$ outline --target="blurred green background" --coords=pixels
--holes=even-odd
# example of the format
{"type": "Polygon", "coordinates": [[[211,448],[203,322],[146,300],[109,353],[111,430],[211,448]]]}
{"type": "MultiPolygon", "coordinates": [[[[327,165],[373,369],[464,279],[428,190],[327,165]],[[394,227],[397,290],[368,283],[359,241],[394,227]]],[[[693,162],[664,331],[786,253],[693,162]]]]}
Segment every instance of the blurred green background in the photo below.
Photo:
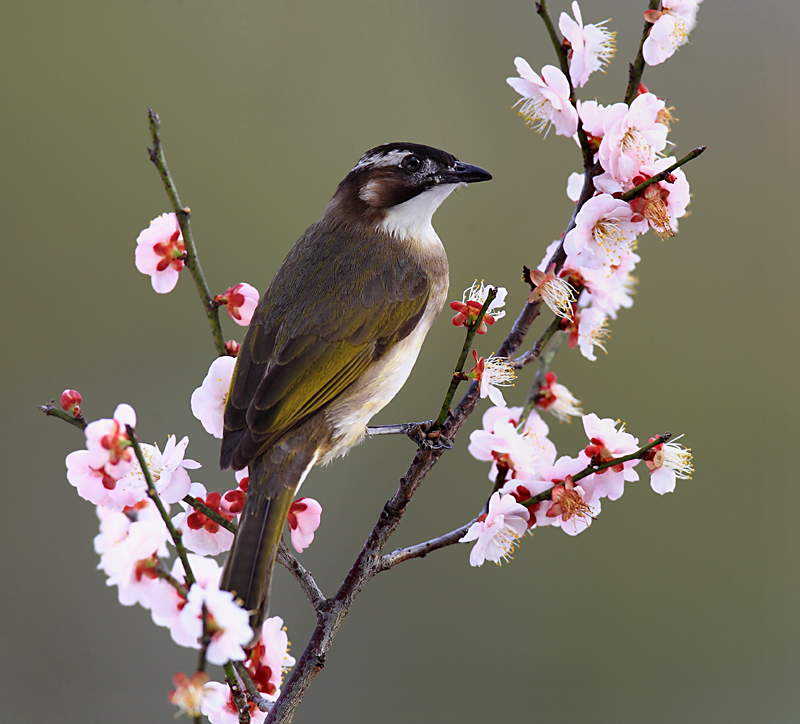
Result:
{"type": "MultiPolygon", "coordinates": [[[[142,439],[163,445],[169,433],[192,438],[187,455],[205,464],[192,478],[224,491],[233,478],[216,470],[217,444],[191,415],[188,400],[214,356],[207,325],[188,275],[169,296],[157,296],[132,264],[136,235],[169,204],[148,156],[147,107],[161,113],[166,154],[184,202],[190,206],[202,263],[214,292],[243,280],[263,289],[293,241],[320,215],[335,186],[368,147],[397,139],[437,145],[493,172],[494,182],[460,191],[434,218],[451,260],[451,299],[476,278],[508,286],[511,311],[477,347],[484,355],[495,349],[525,297],[520,265],[535,265],[569,219],[566,176],[581,165],[577,146],[562,137],[538,138],[510,108],[517,98],[505,82],[521,54],[537,69],[555,58],[532,1],[362,2],[160,0],[7,5],[2,30],[2,268],[5,299],[3,358],[2,656],[0,686],[4,722],[167,722],[175,711],[166,699],[174,671],[191,671],[197,654],[175,646],[141,608],[123,608],[95,565],[96,514],[66,482],[64,456],[84,443],[80,432],[36,410],[68,386],[81,391],[89,418],[109,417],[118,401],[135,405],[142,439]]],[[[706,0],[690,45],[643,77],[649,87],[676,108],[676,154],[707,143],[708,152],[687,169],[694,197],[679,235],[664,244],[651,234],[642,240],[637,303],[613,324],[608,353],[592,364],[563,349],[555,370],[591,412],[622,419],[640,440],[666,430],[684,434],[695,455],[695,477],[662,499],[642,483],[608,506],[590,530],[575,539],[547,529],[524,541],[511,564],[470,569],[467,546],[456,546],[377,577],[358,599],[295,722],[481,722],[492,719],[628,724],[798,721],[800,657],[798,491],[791,455],[797,431],[797,166],[798,3],[706,0]]],[[[325,507],[315,544],[301,557],[327,594],[335,590],[414,452],[408,439],[369,440],[341,461],[313,473],[303,489],[325,507]]],[[[466,455],[468,432],[480,424],[479,413],[426,481],[390,547],[414,543],[456,527],[475,515],[487,492],[486,467],[466,455]]],[[[441,315],[407,386],[376,422],[427,419],[437,411],[463,336],[441,315]]],[[[611,17],[619,51],[607,74],[595,74],[581,95],[608,103],[620,100],[642,25],[643,1],[582,2],[587,23],[611,17]]],[[[283,616],[298,657],[314,620],[296,584],[278,570],[272,612],[283,616]]],[[[584,444],[581,426],[551,424],[552,436],[564,455],[584,444]]],[[[241,339],[242,330],[225,320],[225,336],[241,339]]],[[[506,397],[521,400],[529,377],[506,397]]],[[[551,3],[554,17],[568,5],[551,3]]]]}

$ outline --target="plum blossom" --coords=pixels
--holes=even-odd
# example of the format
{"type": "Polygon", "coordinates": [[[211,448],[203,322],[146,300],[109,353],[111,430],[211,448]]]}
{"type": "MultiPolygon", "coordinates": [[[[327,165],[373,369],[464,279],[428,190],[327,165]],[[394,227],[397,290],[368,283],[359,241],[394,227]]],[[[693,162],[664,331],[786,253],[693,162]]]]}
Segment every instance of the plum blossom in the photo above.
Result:
{"type": "Polygon", "coordinates": [[[535,288],[528,297],[528,303],[531,303],[540,297],[552,312],[561,318],[569,318],[573,311],[573,305],[576,301],[575,290],[569,282],[555,274],[555,262],[548,269],[546,273],[537,269],[530,272],[531,283],[535,284],[535,288]]]}
{"type": "Polygon", "coordinates": [[[674,54],[678,48],[687,43],[690,32],[695,28],[697,23],[696,18],[701,0],[662,0],[661,10],[648,10],[644,12],[645,20],[653,24],[642,48],[643,58],[648,65],[658,65],[674,54]]]}
{"type": "Polygon", "coordinates": [[[86,445],[89,454],[86,458],[87,463],[93,470],[101,471],[104,475],[104,484],[110,486],[113,480],[123,477],[131,468],[132,460],[134,456],[125,426],[136,427],[136,413],[130,405],[124,403],[117,406],[114,413],[113,419],[100,419],[88,424],[85,429],[86,445]]]}
{"type": "Polygon", "coordinates": [[[606,325],[606,317],[602,311],[594,307],[590,307],[583,310],[573,318],[569,330],[569,337],[568,342],[571,349],[578,345],[581,354],[590,361],[596,361],[597,357],[594,352],[595,346],[607,353],[603,343],[608,335],[609,331],[606,325]]]}
{"type": "MultiPolygon", "coordinates": [[[[649,185],[638,197],[631,200],[630,205],[633,212],[632,220],[645,222],[645,229],[648,225],[663,239],[673,236],[678,226],[677,220],[685,215],[690,199],[690,188],[684,172],[680,169],[676,169],[663,181],[649,185]]],[[[634,177],[631,182],[631,188],[673,165],[677,159],[673,157],[657,159],[652,165],[642,166],[642,174],[634,177]]]]}
{"type": "Polygon", "coordinates": [[[315,532],[320,524],[322,508],[318,501],[311,498],[302,497],[297,499],[291,504],[287,517],[290,530],[291,543],[297,552],[301,552],[313,542],[315,532]]]}
{"type": "MultiPolygon", "coordinates": [[[[594,412],[583,417],[584,431],[591,442],[578,458],[596,465],[636,452],[638,448],[638,440],[632,435],[626,432],[623,424],[617,429],[619,422],[608,418],[600,419],[594,412]]],[[[632,469],[639,461],[632,460],[595,472],[596,484],[596,493],[600,496],[615,500],[623,495],[625,481],[638,481],[638,474],[632,469]]]]}
{"type": "Polygon", "coordinates": [[[117,585],[120,604],[128,606],[139,603],[146,608],[150,607],[150,594],[158,583],[156,569],[158,556],[166,555],[167,529],[152,501],[145,499],[127,514],[113,511],[98,507],[97,513],[101,521],[100,533],[94,540],[95,551],[102,555],[98,567],[108,575],[107,586],[117,585]]]}
{"type": "Polygon", "coordinates": [[[481,398],[489,397],[494,405],[502,407],[507,406],[500,387],[514,386],[512,380],[516,378],[516,374],[513,361],[504,357],[491,356],[485,359],[482,357],[478,358],[477,352],[473,349],[473,355],[476,363],[474,367],[466,376],[479,382],[479,394],[481,398]]]}
{"type": "MultiPolygon", "coordinates": [[[[240,720],[237,708],[233,700],[229,686],[216,682],[209,682],[205,687],[201,708],[202,713],[207,716],[210,724],[239,724],[240,720]]],[[[249,721],[253,724],[262,724],[268,714],[259,710],[254,702],[249,701],[249,721]]]]}
{"type": "MultiPolygon", "coordinates": [[[[230,550],[235,535],[186,503],[180,502],[184,510],[172,520],[173,524],[182,534],[184,544],[189,550],[202,555],[213,555],[230,550]]],[[[217,492],[207,493],[206,489],[201,483],[193,483],[187,492],[201,503],[207,506],[221,515],[228,520],[233,520],[233,515],[226,514],[222,508],[221,503],[222,496],[217,492]]]]}
{"type": "Polygon", "coordinates": [[[630,252],[636,237],[636,225],[632,220],[633,213],[629,204],[608,194],[601,194],[588,200],[576,215],[574,228],[569,231],[564,239],[564,249],[575,265],[592,269],[619,265],[630,252]]]}
{"type": "Polygon", "coordinates": [[[246,657],[243,647],[249,643],[252,637],[248,613],[234,602],[233,595],[214,586],[202,587],[196,583],[189,590],[186,604],[179,614],[180,623],[190,640],[189,647],[199,649],[202,635],[202,611],[205,606],[207,613],[208,630],[211,636],[207,651],[207,660],[212,664],[223,665],[229,660],[242,660],[246,657]]]}
{"type": "Polygon", "coordinates": [[[224,306],[229,317],[242,326],[248,326],[259,301],[259,291],[247,283],[240,283],[227,289],[222,294],[214,296],[214,302],[220,306],[224,306]]]}
{"type": "Polygon", "coordinates": [[[570,99],[570,88],[568,80],[561,70],[551,65],[544,65],[541,77],[535,73],[526,60],[517,56],[515,64],[520,77],[507,78],[508,84],[523,97],[514,105],[520,105],[519,113],[538,134],[544,131],[546,135],[552,125],[557,135],[572,136],[577,132],[578,114],[570,99]]]}
{"type": "Polygon", "coordinates": [[[60,404],[65,411],[71,413],[76,419],[81,417],[81,413],[80,404],[82,400],[82,397],[78,391],[71,389],[67,389],[63,391],[60,400],[60,404]]]}
{"type": "Polygon", "coordinates": [[[296,660],[288,654],[289,643],[282,618],[275,616],[264,620],[259,638],[253,647],[245,664],[259,692],[270,701],[275,701],[280,693],[283,669],[293,667],[296,660]]]}
{"type": "Polygon", "coordinates": [[[220,501],[220,509],[223,514],[227,516],[234,516],[240,514],[243,509],[247,491],[249,486],[249,472],[247,468],[235,471],[235,477],[238,484],[237,488],[224,493],[220,501]]]}
{"type": "Polygon", "coordinates": [[[224,408],[226,404],[236,359],[229,356],[223,356],[215,359],[210,366],[201,386],[195,389],[191,397],[191,409],[193,414],[202,424],[205,430],[218,439],[222,438],[224,408]]]}
{"type": "Polygon", "coordinates": [[[525,533],[529,517],[528,509],[519,504],[512,495],[502,495],[498,490],[490,497],[488,512],[481,515],[459,542],[477,541],[470,553],[469,561],[471,566],[481,566],[486,559],[498,563],[509,559],[517,539],[525,533]]]}
{"type": "Polygon", "coordinates": [[[642,458],[650,471],[650,483],[653,490],[661,495],[674,491],[677,479],[690,479],[693,471],[691,450],[686,448],[674,441],[670,441],[651,448],[642,458]]]}
{"type": "Polygon", "coordinates": [[[204,672],[197,672],[190,677],[183,673],[179,672],[172,677],[175,688],[169,695],[170,702],[179,708],[179,715],[184,713],[193,718],[198,718],[201,714],[204,697],[211,695],[212,689],[208,688],[209,676],[204,672]]]}
{"type": "Polygon", "coordinates": [[[503,287],[492,287],[476,280],[471,286],[464,290],[461,302],[451,302],[449,307],[458,313],[452,319],[454,326],[463,326],[470,328],[474,325],[491,289],[496,289],[497,294],[489,306],[477,330],[477,334],[484,334],[487,330],[487,325],[492,325],[496,320],[505,316],[506,312],[502,311],[508,291],[503,287]]]}
{"type": "Polygon", "coordinates": [[[551,464],[556,458],[556,448],[548,438],[549,428],[536,411],[532,411],[520,430],[520,417],[523,411],[521,407],[492,407],[483,414],[483,429],[473,431],[470,436],[469,453],[478,460],[493,462],[488,478],[495,480],[501,468],[505,469],[509,478],[528,477],[541,465],[551,464]]]}
{"type": "Polygon", "coordinates": [[[559,384],[555,373],[550,371],[545,374],[545,383],[540,386],[536,398],[536,407],[549,412],[561,421],[570,422],[571,416],[581,416],[582,412],[579,400],[563,385],[559,384]]]}
{"type": "Polygon", "coordinates": [[[659,121],[659,113],[663,111],[666,103],[649,92],[637,96],[629,107],[624,103],[617,103],[605,109],[603,113],[603,137],[598,150],[598,158],[604,170],[621,183],[639,173],[643,165],[654,163],[657,154],[665,148],[667,141],[668,127],[659,121]]]}
{"type": "MultiPolygon", "coordinates": [[[[190,647],[194,645],[194,630],[191,634],[183,628],[180,617],[181,612],[186,603],[186,598],[178,592],[174,586],[164,580],[157,580],[158,585],[150,591],[149,599],[151,618],[156,625],[168,628],[173,639],[178,645],[190,647]]],[[[217,561],[209,557],[188,553],[187,558],[197,584],[204,588],[212,587],[218,588],[222,570],[217,561]]],[[[173,564],[171,572],[172,577],[187,588],[185,571],[181,559],[177,558],[173,564]]]]}
{"type": "MultiPolygon", "coordinates": [[[[630,308],[633,304],[634,288],[637,280],[632,273],[641,258],[638,254],[631,252],[624,256],[619,265],[597,269],[580,268],[579,272],[584,283],[584,291],[579,300],[579,307],[590,306],[599,310],[612,319],[616,319],[618,311],[622,308],[630,308]]],[[[568,257],[565,267],[573,265],[574,260],[568,257]]]]}
{"type": "Polygon", "coordinates": [[[158,293],[167,293],[173,290],[177,283],[180,271],[184,265],[186,249],[178,221],[175,213],[165,213],[152,220],[148,228],[142,231],[137,238],[137,245],[135,253],[135,265],[140,272],[151,276],[152,287],[158,293]]]}
{"type": "Polygon", "coordinates": [[[574,19],[562,11],[559,20],[559,28],[571,47],[570,54],[570,77],[574,86],[583,87],[587,81],[590,74],[597,70],[602,70],[614,55],[616,50],[615,39],[616,33],[610,31],[603,27],[607,21],[596,24],[583,25],[580,8],[577,2],[573,2],[572,7],[574,19]]]}

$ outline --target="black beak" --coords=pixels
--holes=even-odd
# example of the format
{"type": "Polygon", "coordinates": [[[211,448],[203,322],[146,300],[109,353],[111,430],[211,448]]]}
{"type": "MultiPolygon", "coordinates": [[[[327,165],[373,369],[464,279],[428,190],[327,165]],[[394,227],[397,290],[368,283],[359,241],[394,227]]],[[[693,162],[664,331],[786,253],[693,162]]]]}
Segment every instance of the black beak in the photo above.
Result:
{"type": "Polygon", "coordinates": [[[441,183],[461,183],[465,184],[491,180],[493,176],[482,168],[477,166],[460,162],[456,162],[453,167],[441,175],[442,179],[441,183]]]}

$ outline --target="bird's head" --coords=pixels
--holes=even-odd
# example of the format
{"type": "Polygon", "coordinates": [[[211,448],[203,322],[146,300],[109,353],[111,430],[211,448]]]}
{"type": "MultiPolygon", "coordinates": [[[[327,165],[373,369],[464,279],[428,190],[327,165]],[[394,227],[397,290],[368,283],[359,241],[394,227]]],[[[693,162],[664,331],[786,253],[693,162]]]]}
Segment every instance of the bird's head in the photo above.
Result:
{"type": "Polygon", "coordinates": [[[396,142],[382,145],[367,151],[339,185],[326,211],[326,216],[333,214],[341,220],[362,220],[400,238],[417,235],[421,229],[430,226],[432,216],[440,204],[459,186],[492,179],[492,175],[480,167],[461,162],[454,155],[432,147],[413,143],[396,142]]]}

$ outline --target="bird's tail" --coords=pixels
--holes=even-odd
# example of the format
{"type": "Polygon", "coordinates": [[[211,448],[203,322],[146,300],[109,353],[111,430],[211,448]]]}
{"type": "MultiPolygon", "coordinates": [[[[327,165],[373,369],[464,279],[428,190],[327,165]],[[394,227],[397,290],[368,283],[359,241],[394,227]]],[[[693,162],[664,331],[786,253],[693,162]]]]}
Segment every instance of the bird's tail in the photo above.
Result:
{"type": "Polygon", "coordinates": [[[298,487],[316,460],[316,447],[308,441],[294,438],[275,445],[250,464],[247,496],[234,542],[222,573],[221,588],[231,591],[251,613],[251,622],[256,638],[260,633],[261,625],[267,616],[270,584],[278,545],[282,535],[288,512],[298,487]]]}

